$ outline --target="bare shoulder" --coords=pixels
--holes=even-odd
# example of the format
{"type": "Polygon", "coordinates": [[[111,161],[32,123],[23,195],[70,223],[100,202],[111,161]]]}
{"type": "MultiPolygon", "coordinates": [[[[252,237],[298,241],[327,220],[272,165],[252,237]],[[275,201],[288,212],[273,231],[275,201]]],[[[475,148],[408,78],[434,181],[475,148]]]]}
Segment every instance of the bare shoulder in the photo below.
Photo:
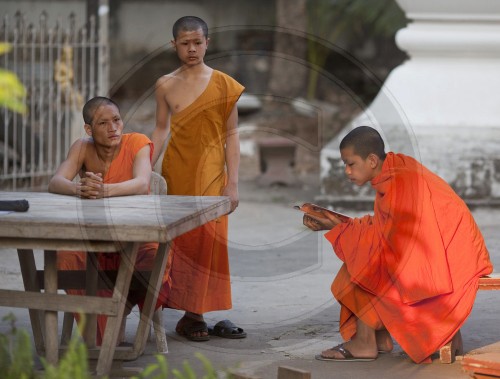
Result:
{"type": "Polygon", "coordinates": [[[162,76],[156,81],[156,85],[155,87],[157,91],[159,91],[163,92],[168,91],[174,87],[179,82],[179,78],[177,74],[176,76],[176,71],[173,72],[162,76]]]}
{"type": "Polygon", "coordinates": [[[90,137],[84,137],[79,139],[74,142],[71,148],[71,151],[77,154],[78,154],[79,158],[83,158],[95,151],[95,145],[93,139],[90,137]]]}

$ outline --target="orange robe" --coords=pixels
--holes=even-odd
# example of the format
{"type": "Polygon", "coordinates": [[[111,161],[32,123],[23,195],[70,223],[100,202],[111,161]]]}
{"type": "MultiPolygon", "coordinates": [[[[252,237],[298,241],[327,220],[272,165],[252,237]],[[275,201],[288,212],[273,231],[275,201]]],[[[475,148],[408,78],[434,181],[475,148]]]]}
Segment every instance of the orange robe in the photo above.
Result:
{"type": "Polygon", "coordinates": [[[370,182],[376,193],[373,216],[354,219],[347,223],[339,224],[324,236],[332,243],[336,254],[344,263],[332,285],[332,292],[341,305],[340,331],[343,338],[348,341],[356,332],[356,317],[373,328],[378,329],[384,326],[409,356],[417,363],[430,361],[430,356],[450,340],[462,326],[472,310],[480,277],[491,273],[492,266],[482,235],[465,203],[460,199],[446,182],[428,170],[413,158],[400,154],[389,153],[383,164],[381,173],[370,182]]]}
{"type": "MultiPolygon", "coordinates": [[[[119,154],[112,162],[107,172],[104,177],[104,183],[118,183],[133,179],[133,165],[136,155],[140,149],[149,144],[150,146],[150,160],[153,153],[153,143],[145,135],[137,133],[131,133],[122,135],[122,145],[119,154]]],[[[83,252],[65,251],[58,251],[57,256],[57,267],[61,270],[85,270],[87,253],[83,252]]],[[[135,270],[151,270],[158,246],[158,243],[145,243],[140,246],[135,266],[135,270]]],[[[120,261],[120,254],[116,253],[100,253],[98,256],[99,270],[114,270],[118,269],[120,261]]],[[[98,319],[97,337],[96,341],[97,345],[101,344],[104,333],[107,317],[99,314],[98,319]]],[[[141,306],[144,298],[137,294],[132,294],[128,299],[132,306],[138,304],[141,306]]],[[[108,297],[112,296],[112,290],[98,290],[98,296],[108,297]]],[[[85,295],[85,290],[68,290],[67,293],[75,295],[85,295]]]]}
{"type": "MultiPolygon", "coordinates": [[[[167,146],[162,165],[162,173],[167,182],[168,195],[211,196],[222,196],[226,181],[225,160],[225,149],[227,129],[226,122],[233,108],[244,89],[238,82],[220,71],[213,70],[209,83],[203,93],[185,109],[171,116],[171,137],[167,146]]],[[[160,294],[163,306],[201,314],[209,311],[231,309],[231,298],[230,277],[227,246],[227,235],[228,223],[227,216],[223,216],[177,238],[173,241],[165,276],[167,282],[160,294]]]]}

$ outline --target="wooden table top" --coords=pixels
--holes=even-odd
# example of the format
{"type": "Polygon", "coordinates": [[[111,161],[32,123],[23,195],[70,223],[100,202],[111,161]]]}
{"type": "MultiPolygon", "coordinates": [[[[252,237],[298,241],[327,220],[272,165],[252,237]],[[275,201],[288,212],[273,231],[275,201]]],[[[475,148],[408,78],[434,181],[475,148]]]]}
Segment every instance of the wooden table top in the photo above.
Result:
{"type": "Polygon", "coordinates": [[[201,196],[142,195],[116,197],[92,200],[56,194],[36,192],[0,192],[0,200],[19,200],[26,199],[29,203],[29,210],[25,212],[0,213],[0,238],[33,239],[50,239],[137,242],[166,242],[189,230],[228,213],[230,209],[229,197],[201,196]]]}

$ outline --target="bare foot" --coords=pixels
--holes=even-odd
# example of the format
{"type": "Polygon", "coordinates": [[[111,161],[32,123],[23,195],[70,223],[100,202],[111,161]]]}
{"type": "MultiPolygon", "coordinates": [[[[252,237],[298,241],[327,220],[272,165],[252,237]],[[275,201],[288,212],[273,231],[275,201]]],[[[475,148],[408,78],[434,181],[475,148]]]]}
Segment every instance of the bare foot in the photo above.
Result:
{"type": "MultiPolygon", "coordinates": [[[[176,332],[181,335],[186,335],[186,328],[189,329],[189,326],[197,323],[204,322],[203,315],[199,315],[190,313],[184,315],[178,322],[176,326],[176,332]]],[[[208,330],[205,326],[204,330],[195,331],[191,331],[187,337],[196,339],[203,338],[208,338],[208,330]]]]}
{"type": "Polygon", "coordinates": [[[377,348],[379,352],[387,353],[392,351],[393,349],[393,342],[391,336],[387,330],[385,329],[381,329],[383,330],[377,330],[375,334],[376,336],[376,340],[377,348]]]}

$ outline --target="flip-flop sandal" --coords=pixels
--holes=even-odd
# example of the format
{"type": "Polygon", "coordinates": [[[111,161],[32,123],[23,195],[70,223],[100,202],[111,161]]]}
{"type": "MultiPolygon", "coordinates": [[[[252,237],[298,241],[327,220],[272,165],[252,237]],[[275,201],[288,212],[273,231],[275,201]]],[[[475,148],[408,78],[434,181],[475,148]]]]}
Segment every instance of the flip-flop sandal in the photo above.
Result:
{"type": "Polygon", "coordinates": [[[204,341],[208,341],[210,338],[208,334],[208,330],[206,322],[202,321],[192,321],[194,322],[189,322],[181,326],[181,327],[175,330],[180,335],[188,339],[189,340],[199,342],[204,341]],[[200,336],[192,335],[198,332],[204,332],[208,335],[200,336]]]}
{"type": "Polygon", "coordinates": [[[373,361],[377,358],[364,358],[354,357],[349,350],[346,349],[343,344],[341,344],[329,349],[335,351],[336,351],[342,354],[343,358],[331,358],[325,357],[320,354],[316,355],[315,359],[324,361],[347,362],[352,362],[354,361],[365,362],[373,361]]]}
{"type": "Polygon", "coordinates": [[[241,328],[236,326],[229,320],[223,320],[215,324],[213,328],[209,328],[208,331],[209,335],[212,335],[224,338],[233,339],[238,339],[245,338],[248,334],[241,328]]]}

